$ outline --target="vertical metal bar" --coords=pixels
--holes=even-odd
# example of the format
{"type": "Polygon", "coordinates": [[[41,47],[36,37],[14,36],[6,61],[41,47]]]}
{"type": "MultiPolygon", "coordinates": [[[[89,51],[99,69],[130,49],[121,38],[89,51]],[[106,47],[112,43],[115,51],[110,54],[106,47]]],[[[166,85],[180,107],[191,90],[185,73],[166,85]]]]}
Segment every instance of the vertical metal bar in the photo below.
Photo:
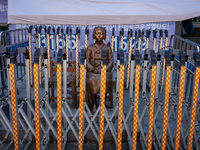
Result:
{"type": "Polygon", "coordinates": [[[194,131],[194,126],[196,113],[197,99],[198,93],[199,83],[200,69],[198,66],[196,69],[195,78],[194,76],[195,81],[193,81],[194,85],[193,95],[192,99],[192,103],[191,107],[192,105],[191,116],[191,120],[189,125],[190,127],[190,132],[188,140],[188,150],[192,150],[193,135],[194,131]]]}
{"type": "Polygon", "coordinates": [[[181,75],[180,82],[179,95],[179,99],[178,110],[177,123],[176,138],[176,150],[179,150],[180,136],[181,123],[182,113],[182,109],[183,97],[184,87],[185,73],[186,71],[185,66],[182,66],[181,69],[181,75]]]}
{"type": "Polygon", "coordinates": [[[121,150],[122,134],[122,121],[123,105],[123,94],[124,78],[124,65],[121,65],[120,70],[120,86],[119,101],[119,115],[118,130],[118,150],[121,150]]]}
{"type": "Polygon", "coordinates": [[[99,150],[103,150],[103,137],[104,121],[104,117],[105,101],[105,93],[106,77],[106,65],[104,65],[102,66],[101,75],[101,82],[102,80],[101,84],[102,82],[101,87],[101,110],[100,114],[101,112],[100,117],[100,139],[99,146],[99,150]]]}
{"type": "Polygon", "coordinates": [[[163,126],[162,145],[162,150],[165,150],[166,144],[167,127],[168,123],[168,106],[169,102],[170,86],[170,81],[171,83],[170,78],[171,70],[171,66],[168,66],[167,68],[166,81],[165,94],[164,109],[164,117],[163,126]]]}
{"type": "MultiPolygon", "coordinates": [[[[45,92],[48,96],[46,97],[46,101],[48,104],[49,100],[49,89],[48,74],[48,61],[46,57],[44,59],[44,71],[45,85],[45,92]]],[[[49,116],[49,110],[46,106],[45,109],[45,111],[48,118],[49,116]]],[[[49,133],[46,138],[49,142],[49,133]]],[[[47,128],[46,129],[47,131],[47,128]]]]}
{"type": "Polygon", "coordinates": [[[15,150],[18,150],[19,145],[18,132],[18,102],[16,100],[16,80],[14,68],[14,64],[10,64],[10,76],[11,90],[12,104],[13,120],[14,136],[14,142],[15,150]]]}
{"type": "MultiPolygon", "coordinates": [[[[26,89],[27,99],[31,104],[31,92],[30,89],[31,91],[30,80],[30,76],[29,71],[30,73],[29,63],[29,59],[26,59],[26,89]]],[[[31,121],[31,112],[27,104],[27,112],[29,121],[31,121]]],[[[30,133],[28,139],[29,137],[29,141],[33,140],[32,139],[32,137],[30,133]]]]}
{"type": "Polygon", "coordinates": [[[155,88],[156,72],[156,66],[152,66],[152,75],[151,79],[152,77],[151,82],[151,96],[150,105],[149,124],[148,140],[148,150],[151,150],[152,146],[152,142],[153,126],[153,122],[154,106],[154,102],[155,88]]]}
{"type": "Polygon", "coordinates": [[[57,125],[58,132],[57,130],[58,134],[58,150],[61,150],[61,146],[62,138],[61,133],[62,135],[61,128],[62,121],[61,112],[61,106],[62,108],[61,99],[61,70],[62,72],[61,68],[61,64],[58,63],[57,66],[57,113],[58,117],[57,122],[58,120],[57,125]]]}
{"type": "Polygon", "coordinates": [[[134,122],[133,129],[133,150],[136,150],[137,136],[137,127],[138,117],[138,113],[139,97],[139,89],[140,73],[140,65],[137,65],[136,68],[136,73],[135,88],[135,99],[134,104],[135,102],[134,111],[134,120],[133,124],[134,122]]]}
{"type": "MultiPolygon", "coordinates": [[[[65,100],[67,100],[67,63],[66,59],[63,59],[63,95],[65,100]]],[[[65,119],[64,122],[64,128],[67,128],[67,123],[65,119]]],[[[67,136],[65,136],[64,139],[65,143],[67,140],[67,136]]],[[[64,106],[65,112],[67,112],[67,108],[65,107],[64,106]]]]}
{"type": "Polygon", "coordinates": [[[38,76],[39,69],[38,64],[34,64],[34,83],[35,99],[35,120],[36,136],[36,150],[40,150],[40,111],[39,96],[39,74],[38,76]]]}
{"type": "MultiPolygon", "coordinates": [[[[158,98],[159,87],[160,75],[160,68],[161,70],[160,60],[157,60],[156,73],[156,81],[155,85],[156,83],[155,92],[155,98],[158,98]]],[[[154,109],[157,110],[157,108],[154,109]]],[[[156,105],[156,107],[157,107],[157,106],[156,105]]]]}

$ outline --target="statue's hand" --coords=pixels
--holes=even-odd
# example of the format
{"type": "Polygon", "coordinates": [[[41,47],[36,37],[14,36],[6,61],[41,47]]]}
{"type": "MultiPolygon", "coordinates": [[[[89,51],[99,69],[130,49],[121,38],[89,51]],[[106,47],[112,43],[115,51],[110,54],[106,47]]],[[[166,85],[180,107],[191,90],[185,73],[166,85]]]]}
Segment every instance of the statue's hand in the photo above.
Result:
{"type": "Polygon", "coordinates": [[[98,70],[94,69],[96,70],[93,70],[93,73],[98,74],[98,70]]]}

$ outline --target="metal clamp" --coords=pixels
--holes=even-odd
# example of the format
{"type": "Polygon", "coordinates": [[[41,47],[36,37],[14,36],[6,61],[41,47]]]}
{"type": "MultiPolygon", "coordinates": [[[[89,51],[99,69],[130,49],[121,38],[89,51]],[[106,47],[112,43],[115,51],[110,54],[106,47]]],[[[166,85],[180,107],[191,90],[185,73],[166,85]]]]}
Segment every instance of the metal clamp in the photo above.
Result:
{"type": "Polygon", "coordinates": [[[191,59],[193,59],[196,67],[200,67],[200,54],[197,52],[193,50],[187,50],[187,56],[185,57],[191,57],[191,59]]]}
{"type": "Polygon", "coordinates": [[[160,49],[157,53],[157,61],[159,58],[159,61],[162,55],[165,59],[166,61],[166,66],[170,66],[170,62],[172,59],[170,55],[170,52],[162,49],[160,49]]]}
{"type": "Polygon", "coordinates": [[[34,55],[34,61],[37,65],[39,62],[39,56],[41,56],[43,54],[44,55],[44,59],[47,59],[47,51],[46,47],[41,47],[43,48],[37,48],[34,55]]]}
{"type": "Polygon", "coordinates": [[[85,52],[86,50],[85,49],[81,49],[81,59],[80,64],[83,65],[84,65],[84,62],[86,58],[86,53],[85,52]]]}
{"type": "Polygon", "coordinates": [[[117,59],[120,60],[120,64],[123,65],[124,63],[124,53],[123,49],[118,49],[117,59]]]}
{"type": "Polygon", "coordinates": [[[103,65],[106,65],[107,59],[107,55],[106,50],[102,50],[102,59],[103,65]]]}
{"type": "Polygon", "coordinates": [[[180,66],[184,66],[185,64],[186,59],[185,58],[185,53],[184,55],[183,51],[176,49],[172,49],[171,56],[174,57],[175,55],[179,57],[180,65],[180,66]]]}
{"type": "Polygon", "coordinates": [[[146,49],[145,51],[144,60],[148,60],[148,56],[150,56],[150,59],[151,65],[156,65],[157,64],[155,51],[153,50],[146,49]]]}

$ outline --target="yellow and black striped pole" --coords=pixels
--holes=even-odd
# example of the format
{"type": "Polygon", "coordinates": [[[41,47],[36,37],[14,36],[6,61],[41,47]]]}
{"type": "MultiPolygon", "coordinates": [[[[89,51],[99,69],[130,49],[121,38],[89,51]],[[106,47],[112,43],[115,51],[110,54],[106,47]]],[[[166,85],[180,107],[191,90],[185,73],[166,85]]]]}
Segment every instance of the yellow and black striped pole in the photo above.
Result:
{"type": "Polygon", "coordinates": [[[185,66],[182,66],[181,68],[181,72],[180,76],[181,74],[180,83],[179,96],[179,100],[178,113],[177,124],[176,139],[176,150],[179,150],[180,136],[181,124],[182,110],[183,98],[184,86],[185,70],[185,66]]]}
{"type": "Polygon", "coordinates": [[[11,90],[12,106],[13,121],[14,137],[14,144],[15,150],[18,150],[19,149],[19,145],[18,130],[18,113],[17,109],[18,105],[17,107],[16,96],[16,89],[15,80],[16,82],[15,72],[14,61],[13,64],[11,62],[10,67],[10,76],[11,90]]]}
{"type": "Polygon", "coordinates": [[[186,72],[185,65],[185,60],[183,62],[183,59],[185,59],[185,55],[184,55],[182,51],[179,51],[180,67],[181,65],[180,76],[180,80],[179,84],[180,82],[179,91],[179,95],[178,110],[176,131],[176,142],[175,149],[178,150],[179,150],[180,142],[180,135],[181,125],[182,111],[183,99],[184,89],[185,73],[186,72]]]}
{"type": "Polygon", "coordinates": [[[60,27],[58,27],[57,30],[57,35],[56,39],[57,43],[56,41],[57,47],[57,54],[59,50],[59,35],[60,27]]]}
{"type": "Polygon", "coordinates": [[[193,59],[195,64],[195,68],[196,67],[194,72],[193,81],[192,81],[194,86],[192,94],[191,108],[190,113],[191,114],[190,116],[191,120],[190,118],[189,130],[190,129],[188,141],[188,150],[192,150],[192,146],[194,133],[195,121],[197,105],[197,100],[199,84],[200,70],[200,57],[199,53],[195,51],[187,50],[187,53],[190,53],[190,56],[189,57],[193,59]]]}
{"type": "MultiPolygon", "coordinates": [[[[164,57],[163,68],[162,77],[161,90],[162,91],[164,81],[165,67],[166,61],[164,57]]],[[[169,31],[165,30],[165,50],[167,50],[168,36],[168,32],[169,31]]],[[[161,48],[160,47],[160,49],[161,49],[161,48]]]]}
{"type": "Polygon", "coordinates": [[[32,30],[32,26],[30,26],[29,31],[29,52],[30,66],[30,80],[31,86],[33,82],[32,73],[32,43],[31,38],[32,30]]]}
{"type": "MultiPolygon", "coordinates": [[[[39,30],[38,37],[38,48],[41,48],[41,33],[42,27],[41,25],[39,30]]],[[[41,56],[39,56],[39,82],[41,85],[41,56]]]]}
{"type": "Polygon", "coordinates": [[[83,104],[84,98],[85,94],[84,96],[85,79],[84,81],[85,75],[85,63],[86,65],[85,58],[85,50],[84,48],[81,52],[81,58],[80,73],[80,94],[79,109],[79,150],[82,150],[83,145],[82,147],[83,141],[82,142],[83,137],[83,104]]]}
{"type": "Polygon", "coordinates": [[[134,105],[135,103],[134,114],[134,120],[133,124],[134,122],[133,129],[133,150],[136,150],[137,140],[137,127],[138,117],[138,113],[139,97],[139,88],[140,72],[140,65],[136,65],[136,71],[135,86],[135,101],[134,105]]]}
{"type": "Polygon", "coordinates": [[[113,53],[114,43],[114,31],[115,29],[113,27],[112,32],[112,34],[111,47],[113,53]]]}
{"type": "Polygon", "coordinates": [[[156,37],[157,31],[155,30],[153,30],[153,39],[154,37],[153,44],[153,49],[155,52],[156,42],[156,37]]]}
{"type": "MultiPolygon", "coordinates": [[[[166,146],[167,131],[168,119],[168,112],[169,100],[170,88],[170,84],[171,80],[170,82],[171,76],[170,78],[171,73],[171,69],[170,62],[167,62],[167,68],[166,81],[165,94],[164,109],[164,117],[163,126],[162,141],[162,150],[165,150],[166,146]]],[[[170,56],[169,51],[168,53],[169,55],[167,56],[170,56]]],[[[168,61],[170,61],[169,59],[168,61]]]]}
{"type": "Polygon", "coordinates": [[[88,39],[87,34],[88,31],[86,26],[85,31],[85,49],[87,49],[87,37],[88,39]]]}
{"type": "Polygon", "coordinates": [[[76,86],[78,86],[78,31],[79,31],[77,26],[76,31],[76,86]]]}
{"type": "Polygon", "coordinates": [[[39,122],[40,118],[39,111],[40,107],[39,104],[40,106],[39,101],[39,84],[38,80],[39,82],[38,74],[39,70],[38,65],[36,62],[34,65],[34,83],[35,99],[35,120],[36,136],[36,150],[40,150],[40,120],[39,122]]]}
{"type": "Polygon", "coordinates": [[[138,30],[138,49],[140,52],[141,44],[141,30],[138,30]]]}
{"type": "Polygon", "coordinates": [[[58,150],[62,150],[61,149],[62,136],[61,133],[62,135],[61,128],[62,121],[61,114],[61,106],[62,108],[61,99],[61,64],[59,63],[57,63],[57,112],[58,116],[57,120],[58,120],[57,124],[58,134],[58,150]]]}
{"type": "Polygon", "coordinates": [[[120,51],[120,74],[119,79],[116,79],[120,81],[119,84],[119,113],[118,117],[119,115],[118,126],[118,150],[121,150],[122,134],[122,123],[123,107],[123,95],[124,79],[124,53],[122,48],[120,51]]]}
{"type": "Polygon", "coordinates": [[[121,65],[120,68],[120,86],[119,101],[119,116],[118,131],[118,150],[121,150],[122,134],[122,123],[123,107],[123,94],[124,78],[124,65],[121,65]]]}
{"type": "Polygon", "coordinates": [[[101,83],[102,81],[101,86],[101,105],[100,120],[100,137],[99,146],[99,150],[103,150],[103,137],[104,121],[104,117],[105,101],[105,97],[106,81],[106,58],[107,60],[106,56],[106,52],[104,49],[102,52],[102,61],[103,65],[102,63],[101,78],[101,83]]]}
{"type": "Polygon", "coordinates": [[[49,25],[47,33],[47,44],[48,58],[48,76],[50,79],[50,32],[51,28],[49,25]]]}
{"type": "Polygon", "coordinates": [[[123,28],[122,27],[121,34],[121,39],[120,48],[123,49],[123,44],[124,32],[123,28]]]}
{"type": "Polygon", "coordinates": [[[130,63],[131,59],[132,45],[132,30],[131,28],[130,34],[129,47],[129,53],[128,57],[129,55],[128,60],[128,68],[127,73],[128,71],[127,76],[127,83],[126,88],[128,88],[129,84],[130,70],[130,63]]]}
{"type": "Polygon", "coordinates": [[[152,67],[151,85],[151,95],[150,106],[149,125],[148,141],[148,150],[151,150],[152,148],[152,141],[153,127],[153,123],[154,107],[154,103],[155,89],[156,73],[156,67],[154,64],[152,67]]]}
{"type": "Polygon", "coordinates": [[[146,49],[150,48],[149,47],[149,38],[150,34],[149,30],[146,30],[146,49]]]}
{"type": "Polygon", "coordinates": [[[195,118],[196,114],[197,100],[198,92],[199,84],[200,68],[200,67],[197,67],[196,70],[196,74],[194,88],[193,99],[192,104],[193,102],[191,116],[190,131],[189,137],[188,150],[192,150],[193,135],[194,131],[195,118]]]}

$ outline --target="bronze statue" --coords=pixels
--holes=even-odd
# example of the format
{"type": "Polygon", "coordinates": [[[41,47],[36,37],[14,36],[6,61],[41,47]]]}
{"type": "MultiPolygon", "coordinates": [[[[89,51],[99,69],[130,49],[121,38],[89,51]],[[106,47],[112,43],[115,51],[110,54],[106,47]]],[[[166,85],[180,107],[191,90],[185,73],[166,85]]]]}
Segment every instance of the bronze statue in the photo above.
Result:
{"type": "Polygon", "coordinates": [[[95,41],[96,42],[92,44],[87,47],[86,54],[86,61],[87,59],[86,68],[87,71],[86,76],[86,86],[87,90],[91,95],[92,100],[93,104],[93,108],[92,113],[94,114],[96,110],[96,94],[100,94],[100,88],[101,70],[101,58],[102,50],[106,50],[107,52],[107,57],[106,76],[106,93],[110,92],[110,90],[114,90],[109,87],[109,86],[112,82],[112,75],[113,59],[113,55],[110,47],[105,44],[104,41],[105,39],[106,41],[106,36],[104,28],[100,27],[96,27],[94,30],[93,34],[93,38],[95,41]]]}

